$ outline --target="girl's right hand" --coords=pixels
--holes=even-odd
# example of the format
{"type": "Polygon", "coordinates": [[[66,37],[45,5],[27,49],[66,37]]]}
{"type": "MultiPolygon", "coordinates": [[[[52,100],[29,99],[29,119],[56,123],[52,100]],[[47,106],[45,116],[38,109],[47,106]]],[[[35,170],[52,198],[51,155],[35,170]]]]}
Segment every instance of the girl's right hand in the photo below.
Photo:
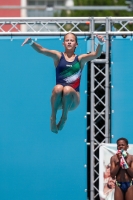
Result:
{"type": "Polygon", "coordinates": [[[24,42],[23,42],[21,46],[25,46],[23,45],[28,44],[33,40],[31,38],[26,38],[24,42]]]}
{"type": "Polygon", "coordinates": [[[121,152],[117,152],[117,156],[119,160],[122,158],[122,153],[121,152]]]}

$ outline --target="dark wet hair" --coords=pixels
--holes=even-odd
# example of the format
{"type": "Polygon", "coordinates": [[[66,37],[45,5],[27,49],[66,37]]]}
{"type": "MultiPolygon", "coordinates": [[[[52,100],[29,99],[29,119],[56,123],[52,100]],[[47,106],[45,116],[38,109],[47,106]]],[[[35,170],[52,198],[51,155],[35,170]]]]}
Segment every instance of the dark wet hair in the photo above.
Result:
{"type": "Polygon", "coordinates": [[[126,141],[125,142],[128,146],[128,140],[125,138],[120,138],[116,141],[117,145],[120,140],[126,141]]]}
{"type": "Polygon", "coordinates": [[[65,39],[65,38],[68,34],[72,34],[75,38],[77,44],[78,43],[77,38],[77,37],[74,33],[70,32],[68,32],[64,37],[64,41],[65,39]]]}

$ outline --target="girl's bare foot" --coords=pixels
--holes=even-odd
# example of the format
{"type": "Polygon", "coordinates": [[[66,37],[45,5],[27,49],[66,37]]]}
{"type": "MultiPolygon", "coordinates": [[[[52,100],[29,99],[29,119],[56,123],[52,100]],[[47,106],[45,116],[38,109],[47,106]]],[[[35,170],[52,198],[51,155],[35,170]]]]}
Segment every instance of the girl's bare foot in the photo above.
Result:
{"type": "Polygon", "coordinates": [[[51,122],[51,131],[55,133],[58,133],[58,129],[56,123],[56,119],[52,117],[50,118],[51,122]]]}
{"type": "Polygon", "coordinates": [[[67,118],[68,117],[61,117],[61,118],[57,126],[58,130],[62,130],[66,122],[67,118]]]}

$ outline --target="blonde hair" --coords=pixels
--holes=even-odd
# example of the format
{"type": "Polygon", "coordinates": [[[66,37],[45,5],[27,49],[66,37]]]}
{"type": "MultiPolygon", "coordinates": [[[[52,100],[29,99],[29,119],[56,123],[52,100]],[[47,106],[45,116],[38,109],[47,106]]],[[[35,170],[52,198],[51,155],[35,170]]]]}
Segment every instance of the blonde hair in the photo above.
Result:
{"type": "Polygon", "coordinates": [[[77,36],[73,33],[70,32],[68,33],[64,36],[64,41],[65,39],[65,38],[68,34],[72,34],[75,38],[76,44],[78,41],[77,40],[77,36]]]}

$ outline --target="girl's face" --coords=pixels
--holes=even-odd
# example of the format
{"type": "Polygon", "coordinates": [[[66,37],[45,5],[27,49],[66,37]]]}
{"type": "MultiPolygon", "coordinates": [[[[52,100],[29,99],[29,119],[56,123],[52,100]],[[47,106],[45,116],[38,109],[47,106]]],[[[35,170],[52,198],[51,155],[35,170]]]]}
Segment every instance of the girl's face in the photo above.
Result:
{"type": "Polygon", "coordinates": [[[66,50],[70,50],[74,51],[78,44],[77,44],[75,36],[72,34],[71,33],[67,34],[64,38],[64,40],[63,44],[66,50]]]}
{"type": "Polygon", "coordinates": [[[117,144],[117,149],[119,150],[123,150],[121,149],[126,150],[128,149],[128,146],[124,140],[119,140],[117,144]]]}

